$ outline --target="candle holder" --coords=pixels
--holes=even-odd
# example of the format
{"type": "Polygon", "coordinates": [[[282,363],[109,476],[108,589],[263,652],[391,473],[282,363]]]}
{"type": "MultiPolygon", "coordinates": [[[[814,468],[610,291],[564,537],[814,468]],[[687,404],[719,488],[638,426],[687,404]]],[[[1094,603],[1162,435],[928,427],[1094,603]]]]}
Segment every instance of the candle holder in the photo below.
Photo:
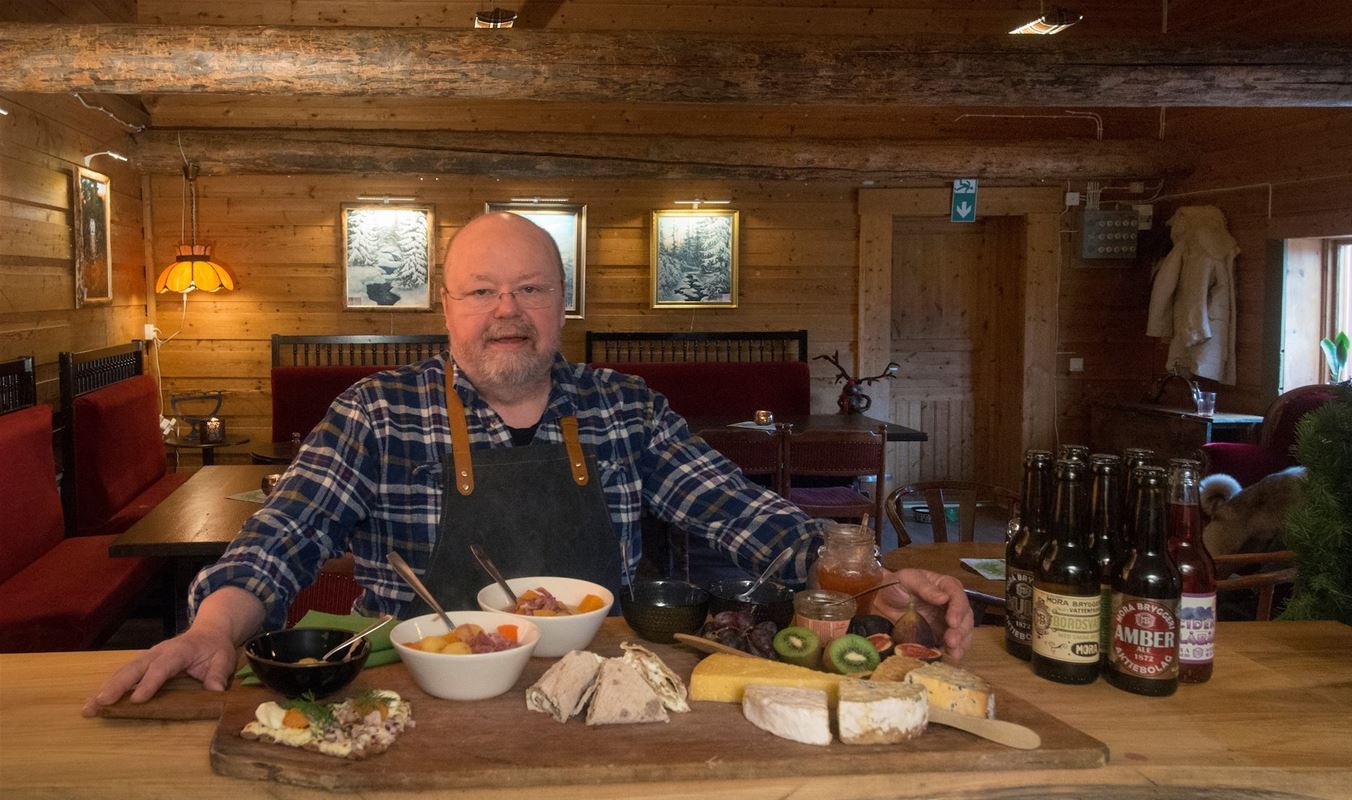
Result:
{"type": "Polygon", "coordinates": [[[225,429],[224,420],[218,417],[212,416],[197,421],[197,440],[204,444],[218,444],[225,441],[225,429]]]}

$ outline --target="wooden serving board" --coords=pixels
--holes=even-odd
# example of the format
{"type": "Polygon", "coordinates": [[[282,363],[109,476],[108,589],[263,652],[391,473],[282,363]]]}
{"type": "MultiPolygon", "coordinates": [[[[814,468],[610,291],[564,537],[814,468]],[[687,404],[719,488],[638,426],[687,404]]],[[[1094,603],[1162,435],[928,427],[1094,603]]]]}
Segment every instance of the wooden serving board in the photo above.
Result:
{"type": "Polygon", "coordinates": [[[155,696],[143,703],[133,703],[125,696],[117,703],[99,708],[99,717],[119,719],[184,720],[220,720],[227,693],[208,691],[195,679],[185,676],[178,676],[167,681],[155,696]]]}
{"type": "MultiPolygon", "coordinates": [[[[896,745],[805,745],[778,738],[745,722],[739,704],[696,702],[689,713],[673,714],[669,724],[587,726],[579,716],[564,724],[525,708],[524,692],[556,659],[532,659],[514,689],[495,699],[459,703],[432,698],[419,690],[401,663],[366,670],[338,700],[364,688],[392,689],[411,702],[415,727],[401,735],[387,752],[364,761],[348,761],[293,748],[243,739],[239,735],[260,702],[281,699],[265,687],[234,686],[226,694],[225,709],[211,746],[211,765],[220,774],[337,790],[499,787],[697,779],[780,777],[785,774],[836,774],[929,771],[1099,767],[1106,763],[1107,746],[1011,694],[996,691],[999,717],[1028,726],[1041,735],[1042,746],[1035,750],[1014,750],[950,728],[932,724],[919,739],[896,745]]],[[[703,655],[681,646],[644,643],[685,680],[703,655]]],[[[617,626],[605,625],[589,649],[607,657],[621,655],[620,640],[640,641],[617,626]]]]}

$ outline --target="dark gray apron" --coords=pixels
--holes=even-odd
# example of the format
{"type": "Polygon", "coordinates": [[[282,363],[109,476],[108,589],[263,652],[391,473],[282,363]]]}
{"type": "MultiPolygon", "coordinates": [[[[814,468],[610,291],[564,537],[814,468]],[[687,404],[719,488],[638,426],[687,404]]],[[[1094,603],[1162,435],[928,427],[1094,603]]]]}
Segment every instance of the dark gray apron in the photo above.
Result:
{"type": "MultiPolygon", "coordinates": [[[[491,581],[470,554],[470,544],[479,544],[507,578],[533,576],[560,576],[584,579],[607,587],[618,596],[621,572],[620,552],[591,449],[580,446],[576,416],[561,419],[564,443],[536,443],[521,447],[478,449],[471,455],[465,409],[454,388],[454,367],[448,364],[446,375],[447,406],[452,438],[452,453],[442,461],[443,481],[442,509],[437,538],[422,580],[446,611],[478,609],[476,593],[491,581]]],[[[432,610],[416,596],[405,617],[428,613],[432,610]]]]}

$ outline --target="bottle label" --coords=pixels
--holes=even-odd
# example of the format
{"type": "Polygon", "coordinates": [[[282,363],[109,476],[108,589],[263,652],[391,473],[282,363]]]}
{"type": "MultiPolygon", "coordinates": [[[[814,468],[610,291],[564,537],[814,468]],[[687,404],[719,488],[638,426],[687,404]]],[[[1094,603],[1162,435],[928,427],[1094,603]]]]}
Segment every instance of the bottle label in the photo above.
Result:
{"type": "Polygon", "coordinates": [[[1033,616],[1033,651],[1041,656],[1066,663],[1077,664],[1095,663],[1099,660],[1100,594],[1084,596],[1059,594],[1035,588],[1033,616]]]}
{"type": "Polygon", "coordinates": [[[1108,655],[1110,666],[1119,673],[1144,679],[1172,680],[1178,677],[1178,600],[1145,598],[1114,592],[1112,599],[1112,644],[1108,655]]]}
{"type": "Polygon", "coordinates": [[[1214,643],[1216,619],[1216,596],[1214,592],[1202,594],[1183,593],[1180,605],[1179,618],[1179,658],[1183,664],[1202,664],[1214,661],[1214,643]]]}
{"type": "Polygon", "coordinates": [[[1029,570],[1010,568],[1007,563],[1006,594],[1006,631],[1009,638],[1021,644],[1032,645],[1032,623],[1034,574],[1029,570]]]}

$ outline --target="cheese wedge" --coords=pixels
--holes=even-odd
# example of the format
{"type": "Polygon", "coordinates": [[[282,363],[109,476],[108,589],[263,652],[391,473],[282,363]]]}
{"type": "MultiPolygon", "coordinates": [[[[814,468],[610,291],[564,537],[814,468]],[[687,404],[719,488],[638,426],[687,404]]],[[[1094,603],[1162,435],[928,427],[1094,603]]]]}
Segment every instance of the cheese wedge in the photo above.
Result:
{"type": "Polygon", "coordinates": [[[942,663],[931,663],[906,673],[905,681],[924,686],[928,693],[928,702],[931,707],[948,710],[965,715],[975,717],[995,718],[995,698],[993,690],[988,682],[968,671],[942,663]]]}
{"type": "Polygon", "coordinates": [[[924,732],[928,717],[926,690],[922,685],[905,682],[877,682],[852,679],[846,679],[839,685],[838,726],[841,741],[846,744],[891,744],[915,738],[924,732]]]}
{"type": "Polygon", "coordinates": [[[782,738],[810,745],[829,745],[832,741],[827,693],[823,690],[783,686],[770,686],[755,684],[746,686],[742,703],[745,718],[757,727],[782,738]]]}
{"type": "Polygon", "coordinates": [[[694,669],[691,677],[689,700],[742,703],[745,688],[750,685],[782,686],[819,689],[826,692],[831,702],[835,702],[837,686],[844,677],[838,674],[831,674],[759,658],[714,653],[702,660],[694,669]]]}

